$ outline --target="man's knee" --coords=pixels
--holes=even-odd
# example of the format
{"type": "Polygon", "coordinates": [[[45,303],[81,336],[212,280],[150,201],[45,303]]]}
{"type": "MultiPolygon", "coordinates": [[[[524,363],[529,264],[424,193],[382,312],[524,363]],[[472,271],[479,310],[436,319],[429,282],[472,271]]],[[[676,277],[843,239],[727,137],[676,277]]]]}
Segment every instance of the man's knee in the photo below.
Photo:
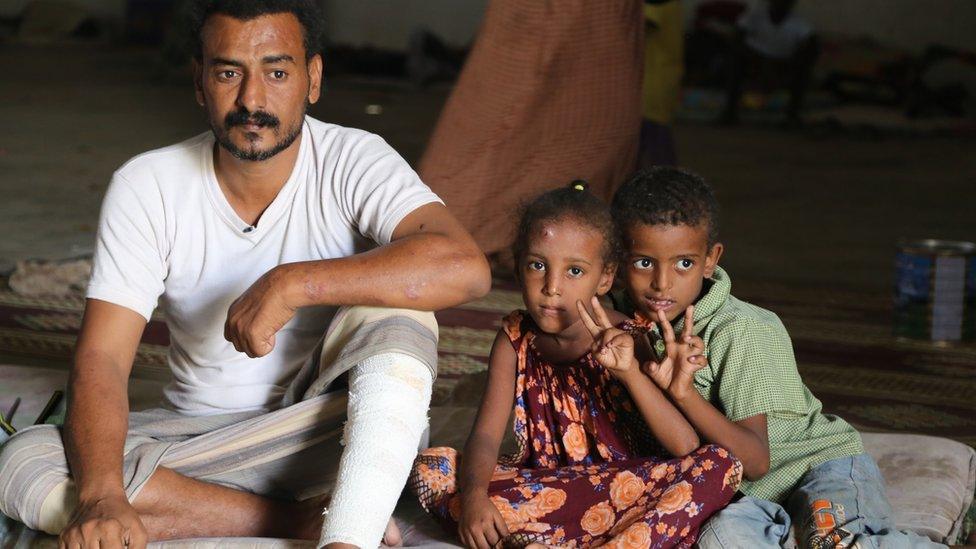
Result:
{"type": "Polygon", "coordinates": [[[30,428],[19,432],[0,447],[0,512],[33,528],[53,533],[59,530],[60,517],[65,514],[62,508],[70,503],[72,491],[67,489],[70,484],[67,461],[60,432],[57,427],[45,425],[30,428]],[[59,497],[64,506],[51,501],[51,497],[59,497]]]}
{"type": "Polygon", "coordinates": [[[372,410],[385,409],[393,420],[401,413],[414,414],[419,412],[425,414],[428,407],[433,384],[433,375],[430,366],[410,355],[394,352],[386,352],[368,358],[353,368],[350,374],[350,401],[351,407],[361,403],[372,410]]]}

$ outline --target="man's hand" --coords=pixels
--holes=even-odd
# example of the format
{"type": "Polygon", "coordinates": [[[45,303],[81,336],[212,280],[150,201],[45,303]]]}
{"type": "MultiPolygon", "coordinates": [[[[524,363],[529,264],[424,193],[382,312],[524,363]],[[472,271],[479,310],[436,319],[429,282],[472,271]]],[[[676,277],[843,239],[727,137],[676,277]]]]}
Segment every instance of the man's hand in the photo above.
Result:
{"type": "Polygon", "coordinates": [[[642,370],[661,388],[676,398],[684,396],[693,388],[694,373],[706,366],[707,361],[704,355],[704,344],[702,339],[693,335],[693,318],[694,306],[689,306],[685,313],[685,322],[680,342],[676,340],[673,328],[663,311],[658,311],[657,320],[665,346],[663,356],[656,360],[651,360],[642,365],[642,370]]]}
{"type": "Polygon", "coordinates": [[[229,309],[224,331],[224,338],[233,344],[237,351],[243,352],[252,358],[264,356],[271,352],[275,344],[275,335],[294,315],[297,307],[290,304],[286,298],[287,271],[285,266],[280,266],[271,270],[260,278],[235,301],[229,309]]]}
{"type": "Polygon", "coordinates": [[[59,549],[120,549],[126,547],[130,549],[142,549],[146,547],[148,538],[146,530],[138,514],[123,495],[121,495],[87,501],[81,501],[59,537],[59,549]]]}
{"type": "Polygon", "coordinates": [[[616,377],[625,382],[627,377],[639,371],[634,358],[634,340],[628,333],[614,327],[605,311],[599,302],[598,298],[594,296],[591,301],[596,320],[592,318],[581,301],[577,301],[577,307],[582,321],[594,340],[591,350],[596,360],[616,377]]]}

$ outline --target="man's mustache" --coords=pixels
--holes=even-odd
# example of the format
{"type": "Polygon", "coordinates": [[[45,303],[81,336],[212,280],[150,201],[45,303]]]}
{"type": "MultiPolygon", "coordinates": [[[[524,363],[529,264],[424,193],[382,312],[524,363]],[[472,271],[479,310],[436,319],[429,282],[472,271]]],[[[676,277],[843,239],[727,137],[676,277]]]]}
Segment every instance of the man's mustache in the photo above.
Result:
{"type": "Polygon", "coordinates": [[[241,109],[227,114],[224,122],[225,128],[229,129],[234,126],[249,124],[254,124],[273,128],[277,128],[280,124],[280,120],[275,116],[269,113],[262,111],[256,111],[251,113],[244,109],[241,109]]]}

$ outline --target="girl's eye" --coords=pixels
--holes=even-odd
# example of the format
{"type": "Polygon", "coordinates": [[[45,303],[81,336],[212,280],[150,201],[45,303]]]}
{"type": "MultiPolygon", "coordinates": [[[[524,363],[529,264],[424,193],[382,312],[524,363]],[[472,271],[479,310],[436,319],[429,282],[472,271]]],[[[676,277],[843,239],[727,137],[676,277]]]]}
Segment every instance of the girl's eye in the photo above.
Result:
{"type": "Polygon", "coordinates": [[[584,271],[581,269],[577,267],[572,267],[568,269],[568,271],[571,276],[575,278],[581,277],[584,271]]]}
{"type": "Polygon", "coordinates": [[[685,271],[690,270],[694,266],[694,262],[690,259],[682,259],[677,262],[677,266],[678,270],[685,271]]]}
{"type": "Polygon", "coordinates": [[[545,269],[545,265],[541,262],[537,261],[533,261],[528,264],[529,269],[537,271],[544,271],[545,269]]]}
{"type": "Polygon", "coordinates": [[[652,266],[652,261],[647,258],[641,258],[643,259],[636,260],[633,264],[634,267],[638,269],[650,269],[652,266]]]}

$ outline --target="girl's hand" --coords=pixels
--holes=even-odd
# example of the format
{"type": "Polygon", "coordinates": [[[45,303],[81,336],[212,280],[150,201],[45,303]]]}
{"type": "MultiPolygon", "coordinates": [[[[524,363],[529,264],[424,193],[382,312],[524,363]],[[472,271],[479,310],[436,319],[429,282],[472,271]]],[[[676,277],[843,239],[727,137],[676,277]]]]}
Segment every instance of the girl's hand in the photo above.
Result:
{"type": "Polygon", "coordinates": [[[462,501],[458,532],[460,539],[466,547],[474,549],[490,549],[510,534],[506,524],[499,511],[484,492],[469,497],[465,497],[462,501]]]}
{"type": "Polygon", "coordinates": [[[595,295],[591,302],[597,321],[593,319],[581,301],[577,301],[577,307],[582,321],[594,340],[591,350],[596,360],[616,377],[622,381],[639,370],[634,357],[634,340],[629,334],[613,326],[595,295]]]}
{"type": "Polygon", "coordinates": [[[658,387],[677,398],[685,396],[693,389],[693,374],[707,365],[707,360],[704,355],[704,344],[702,339],[693,335],[693,318],[694,306],[689,306],[685,313],[685,322],[680,342],[676,340],[673,328],[663,311],[658,311],[657,322],[664,339],[665,349],[662,357],[657,360],[650,360],[641,366],[642,371],[652,379],[658,387]]]}

